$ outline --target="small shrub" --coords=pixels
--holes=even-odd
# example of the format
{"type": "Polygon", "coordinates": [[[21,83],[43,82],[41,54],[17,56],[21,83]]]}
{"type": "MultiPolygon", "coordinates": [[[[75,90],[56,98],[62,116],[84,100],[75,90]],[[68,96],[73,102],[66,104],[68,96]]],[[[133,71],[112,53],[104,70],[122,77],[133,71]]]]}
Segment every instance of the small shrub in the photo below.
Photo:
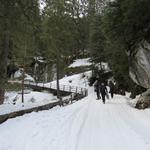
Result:
{"type": "Polygon", "coordinates": [[[13,83],[7,83],[6,88],[7,91],[20,91],[21,89],[21,84],[13,83]]]}

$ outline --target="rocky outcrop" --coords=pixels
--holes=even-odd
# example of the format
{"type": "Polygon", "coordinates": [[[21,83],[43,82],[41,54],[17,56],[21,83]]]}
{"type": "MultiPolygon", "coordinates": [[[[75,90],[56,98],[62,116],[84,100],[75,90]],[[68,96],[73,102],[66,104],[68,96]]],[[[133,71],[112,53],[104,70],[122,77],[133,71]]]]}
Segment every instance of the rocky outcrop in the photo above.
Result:
{"type": "Polygon", "coordinates": [[[142,41],[137,48],[137,49],[134,54],[131,55],[133,56],[129,56],[130,64],[129,63],[130,67],[130,76],[133,80],[135,82],[141,86],[147,89],[149,89],[150,87],[150,43],[146,41],[142,41]]]}
{"type": "Polygon", "coordinates": [[[139,99],[136,104],[136,108],[141,109],[150,108],[150,90],[149,88],[146,92],[142,93],[142,94],[139,98],[139,99]]]}
{"type": "Polygon", "coordinates": [[[149,89],[141,95],[136,105],[136,109],[137,108],[141,109],[150,108],[150,43],[147,41],[143,40],[138,46],[134,52],[135,53],[130,54],[129,56],[130,76],[133,80],[134,82],[143,87],[147,89],[149,89]]]}

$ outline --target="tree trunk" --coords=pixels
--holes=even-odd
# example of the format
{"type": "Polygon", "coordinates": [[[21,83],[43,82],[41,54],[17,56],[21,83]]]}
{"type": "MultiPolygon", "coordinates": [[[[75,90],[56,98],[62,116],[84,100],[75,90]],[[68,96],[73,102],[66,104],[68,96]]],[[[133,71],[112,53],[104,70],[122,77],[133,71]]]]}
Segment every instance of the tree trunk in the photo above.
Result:
{"type": "Polygon", "coordinates": [[[24,103],[24,85],[25,73],[24,66],[23,66],[22,79],[22,103],[24,103]]]}
{"type": "Polygon", "coordinates": [[[8,61],[9,45],[9,31],[7,29],[7,21],[6,23],[4,33],[2,37],[2,42],[0,46],[0,52],[1,50],[0,55],[0,104],[3,104],[4,101],[5,89],[7,78],[7,65],[8,61]]]}
{"type": "Polygon", "coordinates": [[[61,103],[62,101],[60,93],[59,80],[59,72],[60,74],[59,67],[59,55],[57,51],[57,57],[56,64],[57,78],[57,97],[60,101],[61,103]]]}

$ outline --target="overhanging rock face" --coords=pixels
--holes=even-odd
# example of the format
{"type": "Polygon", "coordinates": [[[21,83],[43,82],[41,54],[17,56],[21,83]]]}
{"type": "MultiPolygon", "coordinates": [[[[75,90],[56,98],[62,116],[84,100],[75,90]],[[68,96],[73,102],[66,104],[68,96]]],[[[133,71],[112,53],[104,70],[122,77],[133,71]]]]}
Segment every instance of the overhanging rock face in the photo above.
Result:
{"type": "Polygon", "coordinates": [[[129,61],[130,65],[130,76],[133,80],[135,82],[141,86],[148,89],[150,88],[150,43],[146,41],[142,41],[137,48],[136,52],[135,53],[132,57],[130,55],[129,57],[130,63],[129,61]]]}

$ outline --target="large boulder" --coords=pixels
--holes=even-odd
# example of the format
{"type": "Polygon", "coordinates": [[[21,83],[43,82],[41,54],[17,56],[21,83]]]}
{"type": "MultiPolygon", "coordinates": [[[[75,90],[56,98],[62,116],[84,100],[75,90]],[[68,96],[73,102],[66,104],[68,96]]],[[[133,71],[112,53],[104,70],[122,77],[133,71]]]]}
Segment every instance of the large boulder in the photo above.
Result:
{"type": "Polygon", "coordinates": [[[135,51],[129,54],[129,56],[130,76],[133,80],[134,82],[143,87],[149,90],[145,91],[147,92],[142,93],[142,94],[137,102],[136,107],[137,108],[141,109],[150,108],[150,42],[143,40],[138,46],[135,51]]]}
{"type": "Polygon", "coordinates": [[[147,41],[143,40],[138,46],[134,52],[134,54],[132,51],[132,54],[129,54],[129,62],[130,64],[129,63],[130,69],[130,76],[133,80],[134,82],[147,89],[149,89],[150,87],[150,43],[147,41]]]}
{"type": "Polygon", "coordinates": [[[142,94],[139,98],[139,99],[136,104],[136,108],[141,109],[150,108],[150,90],[149,88],[146,92],[142,93],[142,94]]]}

